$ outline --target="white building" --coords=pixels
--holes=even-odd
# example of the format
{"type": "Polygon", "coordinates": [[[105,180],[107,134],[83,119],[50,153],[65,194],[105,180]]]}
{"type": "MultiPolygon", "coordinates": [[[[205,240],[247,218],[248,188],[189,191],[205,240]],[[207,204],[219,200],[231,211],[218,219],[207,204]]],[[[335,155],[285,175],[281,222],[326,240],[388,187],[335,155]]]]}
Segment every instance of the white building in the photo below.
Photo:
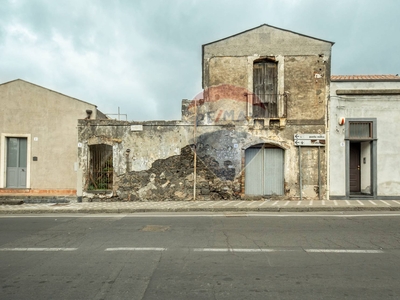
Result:
{"type": "Polygon", "coordinates": [[[330,117],[329,124],[329,165],[330,199],[368,198],[391,199],[400,199],[400,157],[399,153],[400,143],[397,136],[400,119],[400,77],[396,75],[362,75],[360,76],[332,76],[331,83],[329,113],[330,117]]]}

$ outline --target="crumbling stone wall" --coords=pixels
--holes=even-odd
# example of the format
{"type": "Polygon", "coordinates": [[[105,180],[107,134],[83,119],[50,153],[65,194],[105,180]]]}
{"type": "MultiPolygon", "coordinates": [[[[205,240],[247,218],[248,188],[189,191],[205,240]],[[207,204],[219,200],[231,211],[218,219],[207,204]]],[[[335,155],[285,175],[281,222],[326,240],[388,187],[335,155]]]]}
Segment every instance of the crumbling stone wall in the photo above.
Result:
{"type": "Polygon", "coordinates": [[[133,171],[117,176],[116,181],[117,198],[120,200],[131,201],[192,200],[195,180],[196,180],[196,200],[208,200],[235,199],[240,197],[240,183],[235,177],[234,170],[230,169],[229,165],[219,166],[219,164],[215,159],[208,155],[200,155],[197,160],[196,167],[196,178],[194,178],[194,160],[193,145],[189,145],[181,149],[181,154],[162,159],[156,160],[152,165],[150,169],[141,171],[133,171]]]}
{"type": "Polygon", "coordinates": [[[109,120],[103,121],[79,121],[79,140],[83,146],[78,150],[80,157],[80,165],[85,175],[87,162],[87,144],[96,140],[112,143],[114,154],[114,184],[112,196],[119,200],[135,201],[193,199],[193,187],[196,181],[196,199],[233,199],[247,196],[245,187],[246,177],[261,185],[266,176],[259,174],[250,168],[245,175],[246,149],[254,146],[279,148],[283,150],[283,180],[284,194],[270,196],[285,199],[299,199],[301,194],[304,199],[318,199],[321,194],[324,199],[327,188],[327,151],[314,146],[298,148],[294,143],[294,133],[323,134],[327,131],[327,110],[330,70],[330,56],[332,43],[266,25],[203,46],[203,92],[198,95],[195,101],[184,100],[182,108],[182,119],[178,121],[125,122],[109,120]],[[272,119],[252,113],[257,103],[253,88],[254,62],[266,59],[276,62],[276,114],[272,119]],[[196,145],[197,161],[197,175],[194,179],[193,152],[190,145],[196,145]],[[301,159],[302,170],[298,167],[301,159]]]}

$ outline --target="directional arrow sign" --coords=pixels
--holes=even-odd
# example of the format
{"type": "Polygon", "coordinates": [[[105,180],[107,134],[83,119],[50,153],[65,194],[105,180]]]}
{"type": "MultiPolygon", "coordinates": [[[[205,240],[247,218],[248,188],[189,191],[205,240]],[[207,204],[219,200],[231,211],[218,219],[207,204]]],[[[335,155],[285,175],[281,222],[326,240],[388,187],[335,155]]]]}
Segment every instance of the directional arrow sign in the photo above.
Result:
{"type": "Polygon", "coordinates": [[[296,146],[325,146],[325,140],[294,140],[295,147],[296,146]]]}
{"type": "Polygon", "coordinates": [[[326,135],[324,134],[294,134],[294,139],[297,140],[324,140],[326,139],[326,135]]]}
{"type": "Polygon", "coordinates": [[[307,133],[309,134],[294,134],[294,142],[295,146],[325,146],[325,138],[326,138],[325,134],[313,134],[307,133]]]}

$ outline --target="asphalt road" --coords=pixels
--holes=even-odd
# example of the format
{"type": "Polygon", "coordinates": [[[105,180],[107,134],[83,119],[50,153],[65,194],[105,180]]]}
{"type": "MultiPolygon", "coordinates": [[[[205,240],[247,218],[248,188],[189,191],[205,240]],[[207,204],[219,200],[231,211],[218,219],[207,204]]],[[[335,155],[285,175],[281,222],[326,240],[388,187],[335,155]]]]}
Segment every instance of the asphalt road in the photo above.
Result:
{"type": "Polygon", "coordinates": [[[400,214],[360,214],[356,215],[310,214],[266,214],[249,217],[244,214],[228,214],[224,216],[171,214],[159,215],[28,216],[0,216],[0,276],[1,286],[0,299],[400,299],[400,214]]]}

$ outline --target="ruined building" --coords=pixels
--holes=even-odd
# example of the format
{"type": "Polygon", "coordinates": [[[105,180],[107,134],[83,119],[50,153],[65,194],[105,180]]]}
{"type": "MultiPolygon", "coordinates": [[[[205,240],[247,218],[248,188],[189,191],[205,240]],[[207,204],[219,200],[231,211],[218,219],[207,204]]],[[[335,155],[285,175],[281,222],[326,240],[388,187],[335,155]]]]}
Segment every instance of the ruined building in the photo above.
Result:
{"type": "Polygon", "coordinates": [[[131,122],[111,120],[79,120],[78,133],[78,151],[81,186],[78,190],[78,196],[85,198],[110,198],[124,201],[257,198],[296,199],[327,199],[327,147],[324,142],[327,126],[327,106],[329,94],[331,53],[332,42],[327,41],[266,25],[257,27],[202,46],[202,71],[203,93],[192,100],[182,100],[182,119],[178,121],[161,121],[131,122]]]}

